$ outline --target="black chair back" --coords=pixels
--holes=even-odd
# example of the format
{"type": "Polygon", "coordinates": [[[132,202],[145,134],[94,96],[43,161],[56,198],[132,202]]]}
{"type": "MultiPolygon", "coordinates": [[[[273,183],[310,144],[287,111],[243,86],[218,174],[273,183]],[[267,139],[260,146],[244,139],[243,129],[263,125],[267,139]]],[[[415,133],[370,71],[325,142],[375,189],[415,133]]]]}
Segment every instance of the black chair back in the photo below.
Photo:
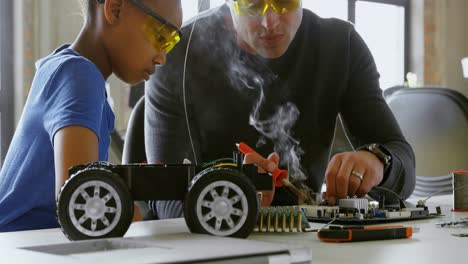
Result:
{"type": "Polygon", "coordinates": [[[145,104],[144,97],[141,97],[135,105],[133,110],[130,116],[127,128],[124,144],[122,162],[123,164],[136,163],[143,163],[147,162],[146,154],[145,150],[144,133],[144,120],[145,104]]]}

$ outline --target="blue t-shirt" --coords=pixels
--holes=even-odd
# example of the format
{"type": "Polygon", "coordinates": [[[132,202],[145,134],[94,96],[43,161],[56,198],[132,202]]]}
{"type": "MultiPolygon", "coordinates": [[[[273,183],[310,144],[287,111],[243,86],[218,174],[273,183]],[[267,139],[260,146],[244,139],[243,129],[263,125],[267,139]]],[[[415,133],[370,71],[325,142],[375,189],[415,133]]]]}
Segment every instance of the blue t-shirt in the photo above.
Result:
{"type": "Polygon", "coordinates": [[[110,141],[110,131],[114,126],[114,115],[106,99],[105,86],[105,80],[95,64],[70,49],[66,44],[50,55],[40,60],[36,64],[37,71],[19,123],[5,159],[0,175],[0,232],[50,228],[57,227],[55,195],[55,177],[53,139],[56,132],[62,128],[69,126],[80,126],[88,128],[97,135],[99,142],[99,160],[107,160],[110,141]]]}

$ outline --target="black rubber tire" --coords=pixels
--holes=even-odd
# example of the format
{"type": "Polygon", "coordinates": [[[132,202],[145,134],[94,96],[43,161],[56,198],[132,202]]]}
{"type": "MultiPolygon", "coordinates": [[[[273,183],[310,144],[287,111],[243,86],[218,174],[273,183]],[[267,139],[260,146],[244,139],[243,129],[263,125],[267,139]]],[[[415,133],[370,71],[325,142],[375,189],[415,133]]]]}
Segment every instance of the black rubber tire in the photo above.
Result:
{"type": "Polygon", "coordinates": [[[126,233],[131,223],[133,216],[133,202],[128,188],[120,177],[108,170],[101,168],[87,168],[76,173],[69,178],[62,187],[57,199],[57,219],[64,234],[71,240],[96,239],[102,238],[121,237],[126,233]],[[86,200],[82,194],[74,193],[80,188],[84,188],[84,190],[93,202],[86,200]],[[96,198],[95,188],[93,184],[100,184],[99,193],[96,198]],[[95,218],[101,216],[101,219],[95,219],[95,226],[93,231],[93,213],[95,218]],[[80,217],[87,218],[83,223],[79,223],[80,217]],[[74,205],[80,206],[80,209],[70,209],[74,205]],[[98,210],[92,206],[98,206],[98,210]],[[107,221],[108,227],[104,221],[107,221]]]}
{"type": "Polygon", "coordinates": [[[251,180],[236,169],[224,167],[213,167],[200,172],[192,181],[185,199],[184,208],[184,218],[191,232],[221,236],[244,238],[248,237],[254,229],[258,214],[258,206],[255,188],[251,180]],[[217,199],[211,194],[210,190],[216,190],[217,199]],[[207,203],[214,207],[208,208],[206,204],[202,206],[203,202],[207,203]],[[205,221],[203,217],[210,217],[211,219],[205,221]],[[219,230],[217,230],[217,225],[219,225],[219,230]],[[212,199],[204,199],[210,197],[212,199]],[[215,205],[220,205],[221,207],[215,205]]]}

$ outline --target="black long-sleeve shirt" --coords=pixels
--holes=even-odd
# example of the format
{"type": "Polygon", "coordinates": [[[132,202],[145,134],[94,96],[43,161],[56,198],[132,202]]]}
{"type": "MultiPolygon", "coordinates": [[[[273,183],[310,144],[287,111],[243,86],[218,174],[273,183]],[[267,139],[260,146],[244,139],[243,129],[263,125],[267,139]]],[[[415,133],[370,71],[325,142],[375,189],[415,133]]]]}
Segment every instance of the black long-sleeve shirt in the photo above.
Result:
{"type": "Polygon", "coordinates": [[[323,19],[304,8],[302,22],[294,39],[286,53],[278,59],[265,59],[245,52],[238,46],[235,33],[227,25],[225,17],[229,15],[228,7],[224,6],[199,17],[195,23],[190,23],[183,28],[183,40],[168,57],[166,65],[159,68],[156,75],[146,84],[146,115],[145,134],[148,160],[179,164],[185,157],[200,163],[231,156],[236,142],[246,142],[264,155],[276,151],[297,177],[304,171],[307,185],[315,191],[320,191],[329,159],[337,115],[341,114],[354,148],[373,143],[381,143],[392,155],[392,163],[380,186],[392,190],[405,199],[412,193],[415,183],[415,161],[412,149],[402,135],[397,123],[383,98],[379,83],[379,74],[369,49],[350,23],[336,19],[323,19]],[[298,155],[300,168],[294,168],[294,158],[288,154],[294,149],[298,155]],[[187,127],[186,110],[194,147],[192,148],[187,127]],[[186,59],[186,51],[192,27],[193,33],[186,59]],[[184,62],[187,58],[184,89],[184,62]],[[257,129],[248,122],[256,121],[257,129]],[[261,134],[257,128],[265,130],[261,134]]]}

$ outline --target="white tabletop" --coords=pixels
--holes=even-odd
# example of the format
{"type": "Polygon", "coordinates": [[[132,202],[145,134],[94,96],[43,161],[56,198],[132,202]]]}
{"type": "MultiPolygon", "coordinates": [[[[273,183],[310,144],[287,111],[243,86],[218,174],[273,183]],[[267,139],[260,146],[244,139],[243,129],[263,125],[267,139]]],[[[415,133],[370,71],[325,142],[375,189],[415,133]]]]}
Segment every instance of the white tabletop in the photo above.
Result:
{"type": "MultiPolygon", "coordinates": [[[[381,264],[410,263],[438,264],[443,263],[465,263],[468,259],[468,237],[459,237],[453,236],[450,234],[463,233],[468,233],[468,227],[437,227],[436,223],[459,220],[463,218],[468,218],[468,213],[454,213],[450,211],[453,203],[451,194],[444,196],[436,196],[431,198],[427,201],[430,211],[435,213],[435,206],[441,206],[444,217],[430,219],[401,222],[396,224],[420,228],[419,232],[414,234],[411,239],[402,239],[346,243],[326,243],[318,240],[316,233],[294,234],[281,233],[277,234],[273,233],[271,234],[255,233],[248,238],[251,239],[292,245],[297,246],[307,246],[312,248],[313,263],[362,264],[363,263],[381,264]]],[[[323,225],[315,224],[312,226],[320,228],[323,225]]],[[[416,203],[417,199],[410,199],[411,202],[416,203]]]]}
{"type": "MultiPolygon", "coordinates": [[[[454,213],[448,210],[452,205],[452,196],[437,196],[430,199],[427,203],[431,211],[435,211],[435,206],[442,206],[444,217],[434,219],[411,221],[401,223],[407,226],[419,227],[420,231],[416,233],[409,239],[404,239],[347,243],[325,243],[318,240],[316,233],[253,233],[247,240],[278,243],[278,247],[286,247],[294,249],[309,248],[312,252],[312,263],[360,263],[423,263],[427,264],[436,263],[464,263],[468,258],[468,238],[457,237],[450,235],[457,233],[468,233],[468,228],[438,227],[436,223],[444,221],[453,221],[468,217],[468,213],[454,213]]],[[[42,230],[6,233],[0,233],[0,252],[7,257],[24,256],[24,252],[14,251],[20,247],[28,247],[49,244],[69,243],[59,229],[42,230]]],[[[175,219],[171,220],[152,221],[133,223],[125,237],[137,239],[147,239],[149,235],[155,238],[159,236],[174,235],[180,237],[190,237],[188,229],[183,219],[175,219]]],[[[31,255],[35,261],[33,263],[39,263],[42,258],[31,255]]],[[[320,228],[323,224],[313,224],[314,227],[320,228]]],[[[139,254],[146,254],[144,250],[139,254]]]]}

